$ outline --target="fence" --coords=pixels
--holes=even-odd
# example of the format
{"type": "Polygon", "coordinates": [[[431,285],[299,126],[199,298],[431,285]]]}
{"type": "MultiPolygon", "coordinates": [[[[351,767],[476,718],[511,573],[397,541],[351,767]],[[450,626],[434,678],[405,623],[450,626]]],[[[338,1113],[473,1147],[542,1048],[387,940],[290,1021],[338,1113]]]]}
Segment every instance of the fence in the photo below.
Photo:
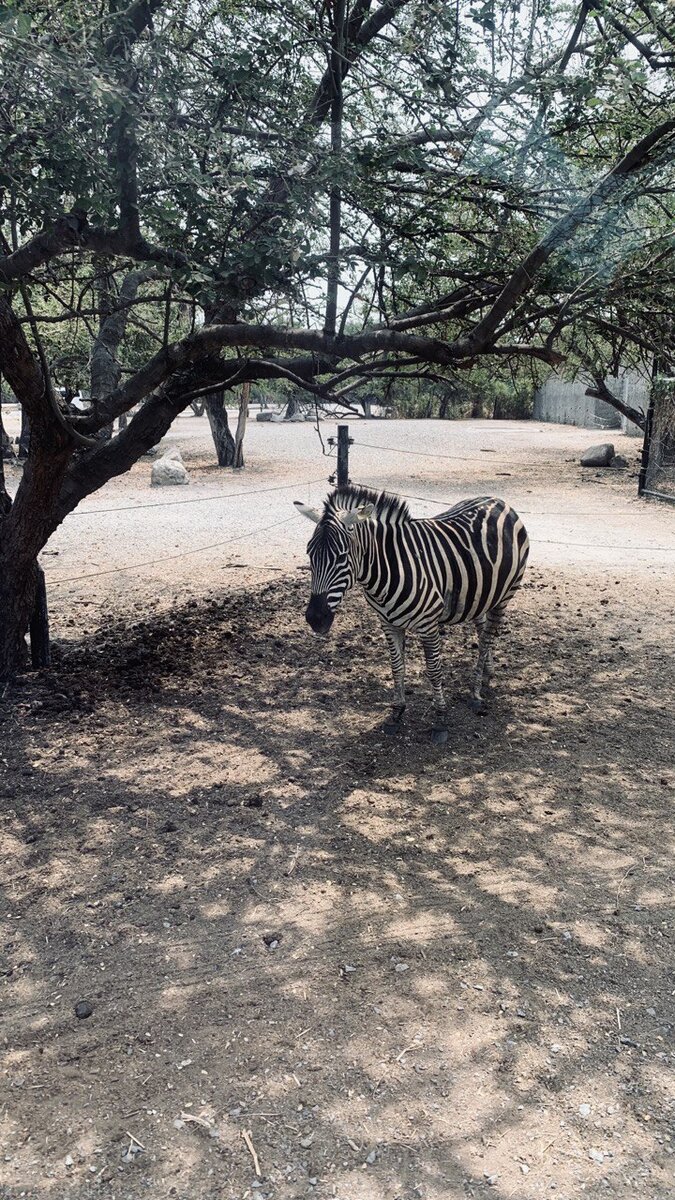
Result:
{"type": "Polygon", "coordinates": [[[650,407],[648,414],[639,489],[639,494],[675,503],[675,379],[662,377],[654,382],[650,407]]]}

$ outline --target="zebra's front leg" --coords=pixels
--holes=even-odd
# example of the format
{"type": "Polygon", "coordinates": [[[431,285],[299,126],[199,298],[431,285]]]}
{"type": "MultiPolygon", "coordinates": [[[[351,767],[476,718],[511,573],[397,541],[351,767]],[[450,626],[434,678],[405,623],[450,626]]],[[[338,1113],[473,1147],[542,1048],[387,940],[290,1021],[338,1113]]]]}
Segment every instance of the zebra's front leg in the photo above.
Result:
{"type": "Polygon", "coordinates": [[[446,702],[443,689],[443,667],[441,653],[441,645],[440,630],[438,625],[434,631],[421,637],[425,658],[427,675],[432,687],[435,713],[434,726],[432,730],[432,741],[436,744],[444,744],[448,739],[448,722],[446,702]]]}
{"type": "Polygon", "coordinates": [[[471,707],[478,713],[484,712],[485,708],[482,692],[484,679],[489,682],[493,674],[494,667],[493,662],[492,641],[497,631],[503,614],[499,608],[481,617],[476,623],[479,635],[478,660],[471,679],[471,707]]]}
{"type": "Polygon", "coordinates": [[[405,698],[405,631],[383,622],[382,628],[389,648],[394,688],[394,701],[391,721],[385,723],[384,731],[390,735],[399,732],[406,705],[405,698]]]}

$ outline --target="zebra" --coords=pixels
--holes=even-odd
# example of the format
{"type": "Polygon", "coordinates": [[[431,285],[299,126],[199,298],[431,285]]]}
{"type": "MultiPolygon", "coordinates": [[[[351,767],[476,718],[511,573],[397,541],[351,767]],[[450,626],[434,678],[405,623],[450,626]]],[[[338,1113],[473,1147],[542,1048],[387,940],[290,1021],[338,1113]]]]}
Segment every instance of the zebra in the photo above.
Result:
{"type": "Polygon", "coordinates": [[[464,500],[433,518],[412,519],[407,503],[400,497],[352,485],[334,490],[326,499],[322,513],[296,500],[296,509],[317,525],[307,547],[311,568],[311,594],[305,617],[314,633],[327,636],[345,593],[358,582],[379,619],[389,647],[394,688],[392,719],[384,727],[389,734],[399,730],[405,709],[405,634],[416,634],[422,642],[428,676],[433,692],[435,719],[432,734],[433,742],[442,743],[448,739],[447,707],[443,689],[440,626],[474,620],[479,634],[478,660],[471,678],[471,703],[476,711],[483,711],[482,682],[493,675],[491,644],[508,602],[521,584],[529,551],[528,535],[518,514],[501,499],[486,497],[464,500]]]}

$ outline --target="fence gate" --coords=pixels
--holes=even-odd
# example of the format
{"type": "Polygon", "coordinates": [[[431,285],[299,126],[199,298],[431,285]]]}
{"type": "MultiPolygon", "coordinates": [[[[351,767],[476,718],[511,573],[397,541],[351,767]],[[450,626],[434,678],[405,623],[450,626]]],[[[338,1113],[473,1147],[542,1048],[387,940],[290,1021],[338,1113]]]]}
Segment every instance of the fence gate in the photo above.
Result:
{"type": "Polygon", "coordinates": [[[663,377],[656,379],[652,386],[652,396],[648,414],[639,487],[640,494],[675,503],[675,379],[663,377]]]}

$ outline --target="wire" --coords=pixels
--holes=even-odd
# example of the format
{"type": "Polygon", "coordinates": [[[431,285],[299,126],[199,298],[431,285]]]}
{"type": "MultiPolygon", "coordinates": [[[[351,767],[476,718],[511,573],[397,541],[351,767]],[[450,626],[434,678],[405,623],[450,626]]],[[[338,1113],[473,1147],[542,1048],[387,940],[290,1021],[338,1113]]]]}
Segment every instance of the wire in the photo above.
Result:
{"type": "MultiPolygon", "coordinates": [[[[353,444],[358,445],[365,448],[400,454],[410,455],[428,458],[466,462],[479,462],[486,463],[486,459],[471,456],[439,454],[389,447],[371,443],[364,443],[354,440],[353,444]]],[[[510,459],[495,458],[491,461],[512,465],[524,466],[557,465],[557,460],[539,460],[528,464],[522,463],[516,464],[510,459]]],[[[485,453],[492,454],[491,449],[485,453]]]]}
{"type": "Polygon", "coordinates": [[[57,586],[61,584],[89,579],[111,574],[125,573],[183,558],[195,554],[218,548],[231,543],[254,538],[273,529],[289,523],[295,520],[295,515],[272,524],[258,530],[249,532],[214,543],[175,554],[131,564],[124,567],[115,567],[72,577],[56,579],[48,579],[50,586],[57,586]]]}
{"type": "Polygon", "coordinates": [[[204,497],[198,497],[182,500],[163,502],[159,501],[126,506],[121,506],[104,509],[76,509],[69,515],[74,516],[87,516],[162,507],[169,507],[222,500],[262,494],[295,488],[300,488],[327,481],[323,477],[313,480],[261,489],[247,490],[231,493],[225,493],[204,497]]]}
{"type": "MultiPolygon", "coordinates": [[[[642,552],[648,552],[652,551],[670,553],[675,553],[675,547],[622,545],[614,544],[602,546],[581,542],[564,541],[535,537],[533,543],[553,544],[592,549],[627,550],[642,552]]],[[[422,497],[400,492],[396,494],[408,499],[412,499],[437,505],[447,504],[451,507],[456,501],[448,501],[441,498],[422,497]]],[[[573,513],[572,516],[601,515],[633,515],[631,514],[617,513],[613,510],[601,510],[597,513],[573,513]]],[[[548,512],[518,508],[518,513],[524,513],[528,515],[550,515],[559,516],[559,512],[548,512]]],[[[355,486],[371,489],[367,484],[356,484],[355,486]]]]}
{"type": "MultiPolygon", "coordinates": [[[[613,515],[628,516],[633,515],[633,510],[626,510],[606,509],[608,510],[569,511],[569,516],[573,517],[582,516],[598,516],[613,515]]],[[[408,499],[413,499],[427,503],[452,505],[458,501],[451,502],[440,498],[423,497],[407,493],[399,492],[398,494],[408,499]]],[[[528,510],[517,506],[518,514],[561,517],[560,510],[528,510]]],[[[368,485],[358,485],[364,487],[368,485]]]]}

